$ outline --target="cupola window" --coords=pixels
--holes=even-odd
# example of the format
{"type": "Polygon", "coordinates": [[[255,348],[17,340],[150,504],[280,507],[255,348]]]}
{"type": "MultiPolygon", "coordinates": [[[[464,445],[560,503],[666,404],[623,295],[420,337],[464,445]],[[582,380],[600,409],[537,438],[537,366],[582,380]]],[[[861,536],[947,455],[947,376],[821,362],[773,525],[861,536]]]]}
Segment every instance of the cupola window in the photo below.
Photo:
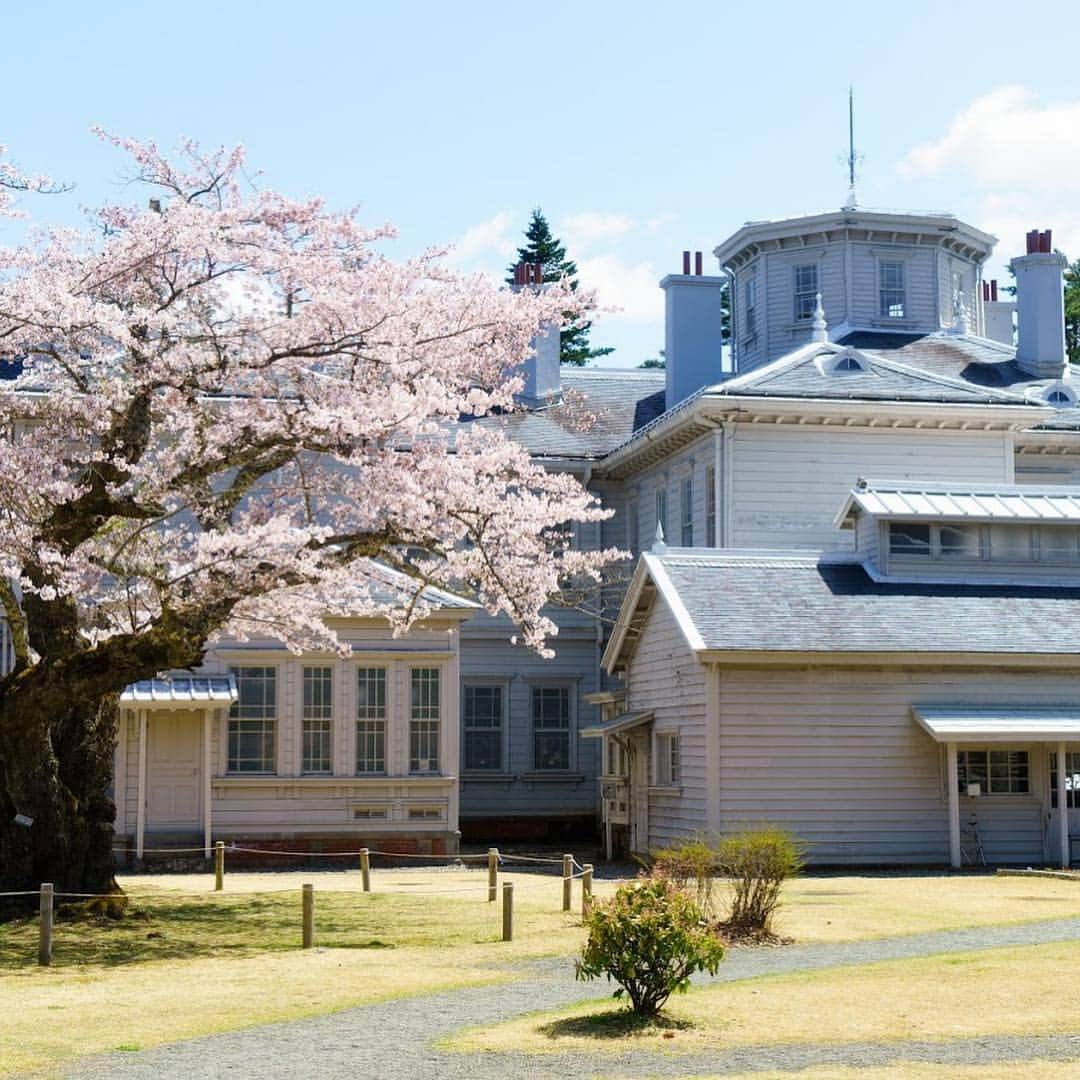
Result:
{"type": "Polygon", "coordinates": [[[818,283],[818,268],[816,264],[794,266],[794,316],[796,320],[810,320],[813,316],[816,303],[816,296],[819,290],[818,283]]]}
{"type": "Polygon", "coordinates": [[[904,264],[900,261],[881,261],[879,267],[880,317],[890,319],[903,319],[906,313],[904,264]]]}

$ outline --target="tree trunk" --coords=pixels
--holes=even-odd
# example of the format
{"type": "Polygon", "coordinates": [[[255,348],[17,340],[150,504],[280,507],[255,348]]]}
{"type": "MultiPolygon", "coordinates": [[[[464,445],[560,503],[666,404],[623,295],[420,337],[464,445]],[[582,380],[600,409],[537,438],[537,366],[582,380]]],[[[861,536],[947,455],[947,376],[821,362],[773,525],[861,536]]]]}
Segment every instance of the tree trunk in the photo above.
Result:
{"type": "MultiPolygon", "coordinates": [[[[0,891],[37,890],[42,882],[52,882],[58,892],[104,893],[116,890],[112,844],[115,807],[109,795],[118,710],[116,694],[76,702],[62,678],[45,678],[22,694],[13,686],[0,703],[0,891]]],[[[34,905],[33,897],[1,908],[8,913],[34,905]]]]}

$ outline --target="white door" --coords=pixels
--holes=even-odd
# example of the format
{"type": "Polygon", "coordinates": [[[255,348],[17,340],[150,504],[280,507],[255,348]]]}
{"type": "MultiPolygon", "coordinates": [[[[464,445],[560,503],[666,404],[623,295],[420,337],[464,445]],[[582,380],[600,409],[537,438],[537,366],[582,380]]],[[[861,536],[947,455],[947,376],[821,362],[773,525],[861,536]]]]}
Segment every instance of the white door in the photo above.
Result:
{"type": "Polygon", "coordinates": [[[201,713],[193,711],[152,711],[148,720],[147,791],[146,821],[148,829],[196,829],[201,825],[202,749],[203,722],[201,713]]]}

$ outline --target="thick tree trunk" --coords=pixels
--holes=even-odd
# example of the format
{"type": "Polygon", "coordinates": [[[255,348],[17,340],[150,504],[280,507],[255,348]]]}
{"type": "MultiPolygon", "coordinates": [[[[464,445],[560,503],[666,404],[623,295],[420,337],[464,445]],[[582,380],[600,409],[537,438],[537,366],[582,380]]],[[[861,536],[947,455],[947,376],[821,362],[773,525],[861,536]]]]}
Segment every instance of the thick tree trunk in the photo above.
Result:
{"type": "Polygon", "coordinates": [[[57,891],[101,893],[115,890],[112,830],[115,809],[110,796],[118,701],[114,693],[95,700],[73,701],[70,690],[59,680],[43,679],[27,693],[8,692],[0,707],[0,891],[37,889],[42,882],[53,882],[57,891]]]}

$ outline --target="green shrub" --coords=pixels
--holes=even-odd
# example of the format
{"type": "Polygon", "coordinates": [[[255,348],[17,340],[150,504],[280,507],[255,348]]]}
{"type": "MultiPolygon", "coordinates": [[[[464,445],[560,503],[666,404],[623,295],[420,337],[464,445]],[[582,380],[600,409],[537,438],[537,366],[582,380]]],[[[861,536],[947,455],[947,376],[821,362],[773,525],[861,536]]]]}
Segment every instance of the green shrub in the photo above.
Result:
{"type": "Polygon", "coordinates": [[[576,978],[587,981],[605,975],[619,985],[614,997],[628,996],[634,1012],[645,1017],[657,1014],[672,992],[686,990],[691,975],[698,971],[716,972],[725,950],[690,895],[662,876],[640,880],[620,887],[611,900],[595,904],[585,921],[589,936],[576,966],[576,978]]]}
{"type": "Polygon", "coordinates": [[[716,853],[702,838],[695,838],[674,846],[661,849],[653,853],[653,874],[667,879],[694,896],[696,903],[706,917],[715,919],[716,913],[713,891],[716,868],[716,853]]]}
{"type": "Polygon", "coordinates": [[[718,871],[730,880],[731,898],[730,914],[724,926],[729,930],[741,934],[770,931],[772,919],[779,904],[781,890],[785,881],[799,873],[804,863],[802,850],[792,835],[779,828],[768,826],[727,837],[720,841],[716,855],[718,871]]]}

